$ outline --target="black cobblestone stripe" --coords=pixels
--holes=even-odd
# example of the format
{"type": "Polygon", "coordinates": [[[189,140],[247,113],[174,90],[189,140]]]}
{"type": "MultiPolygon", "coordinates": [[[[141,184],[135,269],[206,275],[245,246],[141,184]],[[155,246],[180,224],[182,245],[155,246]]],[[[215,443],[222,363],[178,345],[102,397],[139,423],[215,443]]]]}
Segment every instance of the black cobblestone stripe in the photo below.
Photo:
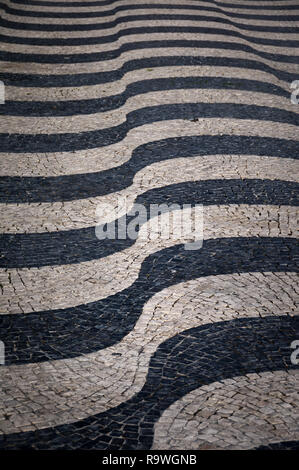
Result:
{"type": "Polygon", "coordinates": [[[254,14],[227,12],[220,8],[193,4],[181,4],[183,5],[162,3],[160,4],[147,4],[141,3],[126,5],[121,5],[108,10],[88,12],[84,11],[76,12],[62,12],[40,11],[31,10],[29,11],[10,7],[0,2],[0,7],[8,14],[12,15],[28,17],[53,18],[95,18],[100,17],[102,18],[112,16],[120,12],[125,11],[154,9],[185,10],[194,10],[217,13],[235,18],[270,21],[299,21],[299,15],[270,15],[254,14]]]}
{"type": "Polygon", "coordinates": [[[154,163],[171,159],[187,157],[194,157],[220,154],[229,155],[252,155],[298,159],[299,155],[298,141],[274,138],[253,136],[240,136],[226,135],[208,136],[190,136],[164,139],[144,144],[133,150],[131,158],[120,166],[99,172],[51,177],[17,177],[4,176],[0,177],[0,203],[23,203],[69,201],[100,196],[119,191],[131,185],[136,174],[140,170],[154,163]]]}
{"type": "Polygon", "coordinates": [[[263,445],[256,448],[253,450],[297,450],[298,452],[299,448],[299,441],[281,441],[283,442],[270,443],[267,445],[263,445]]]}
{"type": "MultiPolygon", "coordinates": [[[[65,8],[68,7],[72,8],[76,7],[103,6],[114,5],[112,4],[116,3],[120,1],[118,0],[89,1],[85,2],[80,1],[72,2],[40,1],[41,0],[10,0],[10,4],[11,3],[26,5],[47,6],[54,7],[61,7],[65,8]]],[[[250,1],[251,0],[247,0],[249,4],[239,4],[218,2],[214,0],[204,0],[204,3],[211,3],[224,8],[247,9],[253,9],[257,10],[260,8],[266,11],[267,10],[275,11],[276,10],[299,10],[299,5],[263,5],[261,8],[256,5],[250,5],[250,1]]],[[[267,1],[271,2],[274,0],[263,0],[263,3],[267,1]]]]}
{"type": "MultiPolygon", "coordinates": [[[[189,48],[193,49],[210,48],[221,49],[231,51],[240,51],[252,54],[263,59],[279,62],[297,64],[299,65],[299,56],[277,54],[260,51],[248,45],[233,42],[201,40],[152,40],[133,42],[129,42],[109,51],[75,54],[59,53],[61,54],[46,54],[22,53],[7,51],[0,51],[0,61],[5,61],[22,63],[31,62],[29,63],[58,64],[69,64],[106,61],[118,58],[125,52],[147,49],[172,48],[189,48]]],[[[163,32],[166,27],[156,27],[163,32]]],[[[155,32],[146,31],[150,34],[155,32]]],[[[186,28],[187,31],[191,28],[186,28]]]]}
{"type": "Polygon", "coordinates": [[[173,403],[200,386],[246,374],[280,370],[286,371],[299,368],[290,362],[290,343],[299,336],[299,318],[284,316],[271,317],[240,319],[205,325],[184,331],[167,340],[159,346],[151,358],[146,381],[140,392],[124,403],[107,411],[76,422],[30,432],[16,433],[0,437],[1,449],[23,449],[27,448],[42,449],[76,448],[89,449],[151,449],[154,433],[154,426],[163,412],[173,403]]]}
{"type": "MultiPolygon", "coordinates": [[[[136,242],[130,238],[113,240],[109,239],[101,240],[96,237],[95,226],[86,228],[49,232],[35,233],[0,234],[0,268],[23,268],[70,264],[75,264],[105,257],[128,248],[136,242]]],[[[185,204],[191,204],[193,208],[196,204],[211,205],[245,204],[280,205],[299,206],[299,187],[298,183],[277,180],[239,179],[231,180],[219,179],[175,184],[151,190],[137,196],[135,203],[143,205],[147,211],[147,220],[151,218],[150,205],[154,204],[177,204],[181,207],[185,204]]],[[[124,221],[126,227],[133,221],[139,210],[134,205],[131,213],[115,221],[116,234],[124,221]]],[[[167,206],[166,211],[175,209],[175,207],[167,206]]],[[[140,231],[137,226],[136,232],[140,231]]]]}
{"type": "MultiPolygon", "coordinates": [[[[185,250],[183,245],[176,245],[154,253],[146,258],[141,266],[138,277],[131,286],[115,294],[94,302],[64,309],[22,314],[9,314],[0,316],[1,329],[4,333],[5,343],[6,365],[37,362],[76,357],[109,347],[118,342],[132,330],[141,314],[144,305],[154,294],[170,286],[189,280],[211,275],[227,274],[247,272],[298,272],[298,242],[293,238],[255,237],[235,237],[205,240],[201,249],[193,251],[185,250]]],[[[215,374],[218,367],[214,366],[215,374]]]]}
{"type": "Polygon", "coordinates": [[[298,79],[298,74],[287,72],[271,67],[263,62],[251,60],[220,57],[171,56],[165,57],[155,57],[131,60],[125,62],[119,69],[103,72],[72,74],[46,75],[48,74],[31,74],[0,72],[0,79],[4,82],[6,86],[33,87],[75,87],[93,85],[117,81],[121,79],[126,73],[147,68],[166,67],[206,66],[215,67],[227,67],[247,69],[263,71],[272,75],[280,80],[287,82],[288,86],[293,81],[298,79]]]}
{"type": "Polygon", "coordinates": [[[290,34],[298,32],[298,27],[286,26],[275,26],[255,25],[239,23],[223,17],[212,17],[201,15],[195,15],[191,14],[187,15],[175,14],[156,14],[142,15],[137,15],[122,16],[109,22],[99,23],[73,24],[50,24],[22,22],[13,21],[2,18],[0,18],[0,25],[7,28],[20,30],[43,31],[84,31],[110,29],[120,24],[137,21],[152,21],[161,19],[170,20],[179,20],[190,19],[196,21],[209,21],[214,23],[227,24],[231,26],[236,27],[240,30],[248,31],[278,33],[286,33],[290,34]]]}
{"type": "Polygon", "coordinates": [[[235,78],[195,76],[185,77],[177,77],[173,77],[152,79],[143,80],[131,83],[127,86],[125,91],[116,95],[95,99],[86,99],[59,101],[6,101],[4,106],[0,106],[0,115],[29,116],[60,116],[83,115],[95,113],[106,112],[124,106],[129,98],[142,94],[159,91],[185,89],[222,89],[226,91],[233,90],[251,91],[258,93],[265,93],[284,97],[289,99],[291,93],[276,85],[261,81],[235,78]]]}
{"type": "MultiPolygon", "coordinates": [[[[284,47],[299,47],[299,41],[297,40],[262,38],[243,34],[237,31],[212,27],[180,26],[149,26],[147,27],[135,27],[122,29],[116,33],[103,36],[96,36],[80,38],[55,38],[33,37],[26,37],[7,35],[0,35],[0,41],[5,43],[37,45],[44,46],[69,46],[88,45],[112,43],[123,37],[136,34],[173,33],[180,33],[184,32],[198,34],[216,34],[243,39],[251,43],[256,44],[270,45],[284,47]]],[[[221,47],[218,42],[213,41],[213,47],[221,47]]],[[[185,15],[180,15],[179,20],[190,19],[189,15],[185,18],[180,18],[185,15]]],[[[147,18],[146,21],[160,20],[158,18],[147,18]]],[[[270,55],[278,58],[273,60],[278,60],[279,55],[275,54],[270,55]]],[[[170,20],[177,20],[177,18],[170,18],[170,20]]],[[[253,49],[253,53],[260,52],[253,49]]],[[[159,15],[151,15],[154,16],[161,16],[159,15]]],[[[192,16],[192,21],[195,19],[192,16]]],[[[160,15],[163,17],[166,15],[160,15]]],[[[286,57],[284,54],[282,57],[286,57]]],[[[160,18],[164,20],[165,18],[160,18]]]]}
{"type": "MultiPolygon", "coordinates": [[[[192,120],[200,118],[221,118],[255,120],[284,123],[299,126],[299,117],[297,113],[272,107],[230,103],[184,103],[182,104],[171,104],[155,106],[143,108],[129,112],[126,117],[126,121],[116,126],[97,130],[73,133],[47,134],[0,134],[2,152],[28,153],[57,152],[80,150],[88,149],[106,146],[119,142],[124,139],[130,130],[146,124],[168,120],[176,120],[181,119],[192,120]]],[[[196,123],[194,129],[196,133],[196,123]]]]}

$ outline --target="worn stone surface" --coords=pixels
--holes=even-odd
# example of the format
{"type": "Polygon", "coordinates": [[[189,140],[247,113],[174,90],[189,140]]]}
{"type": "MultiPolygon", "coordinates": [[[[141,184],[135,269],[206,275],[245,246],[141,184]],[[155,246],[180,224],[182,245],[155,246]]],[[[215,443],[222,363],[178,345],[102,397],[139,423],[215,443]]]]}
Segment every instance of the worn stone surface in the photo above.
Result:
{"type": "Polygon", "coordinates": [[[299,438],[298,418],[299,414],[299,397],[298,393],[299,375],[280,371],[270,373],[250,374],[201,387],[187,395],[169,407],[163,414],[155,426],[155,435],[152,449],[200,449],[204,446],[210,449],[250,449],[260,445],[278,442],[282,440],[286,441],[299,438]]]}
{"type": "Polygon", "coordinates": [[[135,2],[123,0],[61,4],[4,0],[1,9],[0,78],[5,84],[5,103],[0,105],[1,146],[0,151],[0,322],[6,362],[0,366],[0,449],[298,449],[299,433],[298,365],[292,343],[299,338],[298,307],[298,105],[291,102],[292,82],[299,79],[299,6],[294,0],[265,2],[238,0],[202,1],[186,0],[135,2]],[[136,229],[136,238],[98,240],[95,226],[116,220],[118,229],[125,215],[133,222],[135,204],[143,204],[148,218],[136,229]],[[188,251],[185,244],[201,237],[201,231],[174,236],[184,204],[203,205],[203,246],[188,251]],[[150,204],[178,204],[176,211],[168,210],[159,217],[151,217],[150,204]],[[99,221],[96,210],[109,203],[112,211],[99,221]],[[166,238],[160,226],[174,220],[166,238]],[[126,200],[128,206],[120,211],[119,200],[126,200]]]}

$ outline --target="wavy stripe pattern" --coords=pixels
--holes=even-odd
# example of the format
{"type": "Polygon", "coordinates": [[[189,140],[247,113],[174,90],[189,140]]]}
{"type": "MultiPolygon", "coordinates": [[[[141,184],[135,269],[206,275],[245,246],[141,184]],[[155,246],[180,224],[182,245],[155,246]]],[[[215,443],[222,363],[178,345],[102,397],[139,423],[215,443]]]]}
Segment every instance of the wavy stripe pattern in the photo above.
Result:
{"type": "MultiPolygon", "coordinates": [[[[256,92],[258,97],[274,101],[280,99],[280,104],[284,101],[284,108],[290,107],[289,99],[289,95],[283,88],[256,80],[246,80],[241,78],[209,77],[209,81],[206,77],[173,77],[175,78],[152,79],[137,81],[128,84],[124,92],[113,96],[81,100],[51,101],[48,100],[42,101],[7,101],[5,108],[0,109],[2,115],[34,117],[51,116],[62,116],[81,115],[99,113],[105,113],[123,106],[131,99],[141,95],[150,93],[173,90],[198,90],[197,93],[205,94],[200,90],[210,90],[215,91],[225,89],[236,93],[241,90],[245,92],[244,96],[252,92],[256,92]]],[[[256,98],[255,94],[251,93],[249,97],[256,98]]],[[[90,93],[90,89],[86,87],[86,93],[90,93]]]]}
{"type": "Polygon", "coordinates": [[[292,112],[286,112],[280,109],[263,106],[221,103],[188,103],[184,104],[177,104],[153,106],[134,111],[128,113],[126,121],[115,126],[94,131],[84,131],[79,133],[43,134],[2,134],[2,150],[5,152],[45,152],[49,151],[56,152],[60,150],[64,151],[79,150],[111,145],[124,139],[129,131],[137,127],[156,121],[172,120],[177,119],[195,120],[201,118],[217,118],[250,119],[288,124],[298,127],[299,119],[296,113],[292,112]]]}
{"type": "MultiPolygon", "coordinates": [[[[298,47],[298,41],[295,39],[282,40],[264,37],[261,33],[256,36],[233,29],[226,24],[222,24],[222,28],[211,27],[212,21],[202,22],[197,16],[185,15],[147,15],[143,21],[143,14],[138,17],[129,17],[126,22],[123,17],[114,27],[102,30],[102,35],[98,37],[97,29],[86,32],[87,37],[83,39],[73,34],[66,38],[64,33],[49,34],[47,38],[40,37],[35,33],[31,32],[31,37],[27,37],[23,32],[17,31],[17,36],[12,28],[3,28],[3,33],[0,39],[5,43],[38,46],[81,46],[80,52],[84,51],[83,46],[106,44],[118,42],[123,38],[131,42],[136,38],[142,38],[147,32],[155,35],[169,33],[188,33],[187,37],[191,37],[196,33],[207,35],[206,39],[219,40],[217,36],[236,38],[247,43],[273,47],[272,52],[281,52],[285,54],[294,54],[295,50],[288,50],[287,47],[298,47]],[[154,18],[155,22],[155,27],[148,26],[147,21],[154,18]]],[[[258,47],[262,50],[270,50],[270,48],[264,47],[258,47]]]]}
{"type": "Polygon", "coordinates": [[[213,35],[214,41],[209,40],[208,34],[205,41],[200,41],[196,39],[201,31],[196,28],[157,27],[152,32],[150,27],[135,31],[135,33],[123,44],[121,40],[119,47],[111,50],[111,46],[95,45],[88,45],[86,48],[82,46],[72,46],[73,54],[68,54],[68,47],[60,46],[55,47],[56,54],[49,54],[48,45],[35,47],[36,54],[28,56],[22,52],[27,49],[25,46],[7,45],[5,52],[0,53],[1,60],[8,60],[22,62],[58,63],[95,62],[108,61],[119,58],[125,53],[142,49],[168,48],[171,47],[197,49],[202,56],[202,49],[227,49],[235,51],[243,51],[266,60],[276,62],[298,64],[298,56],[294,55],[290,55],[284,50],[278,50],[275,55],[272,47],[272,53],[267,52],[267,48],[253,47],[242,43],[242,41],[224,41],[221,35],[213,35]],[[143,41],[144,37],[144,33],[152,35],[152,41],[143,41]],[[172,33],[178,38],[182,37],[182,39],[172,39],[172,33]],[[63,60],[60,54],[64,55],[63,60]]]}
{"type": "Polygon", "coordinates": [[[254,449],[297,448],[299,437],[294,416],[298,413],[298,383],[298,366],[292,344],[299,339],[298,308],[298,108],[290,99],[292,82],[299,79],[299,8],[296,2],[239,0],[161,2],[153,0],[141,5],[133,0],[91,0],[71,2],[59,0],[1,0],[0,77],[5,86],[5,102],[0,105],[0,231],[0,321],[5,349],[4,364],[0,366],[2,410],[0,414],[0,449],[254,449]],[[203,229],[174,236],[185,204],[202,207],[203,229]],[[109,221],[119,227],[135,227],[135,237],[97,238],[109,221]],[[97,210],[106,204],[117,211],[97,220],[97,210]],[[146,219],[136,225],[138,203],[146,209],[146,219]],[[164,205],[162,216],[150,213],[151,204],[164,205]],[[166,238],[160,229],[171,220],[174,224],[166,238]],[[128,205],[119,211],[119,202],[125,198],[128,205]],[[191,245],[203,235],[203,244],[191,245]]]}
{"type": "MultiPolygon", "coordinates": [[[[180,240],[186,242],[195,241],[197,237],[193,234],[177,237],[171,236],[167,239],[159,235],[157,224],[158,218],[154,218],[142,226],[138,237],[135,243],[131,241],[129,247],[119,239],[114,248],[109,247],[111,254],[105,257],[102,252],[98,253],[99,259],[74,264],[52,265],[49,254],[53,256],[53,251],[44,253],[39,261],[44,266],[19,268],[4,268],[0,270],[2,291],[1,302],[1,311],[15,314],[57,309],[75,307],[113,295],[131,286],[138,278],[140,269],[147,257],[157,251],[177,244],[180,240]],[[15,284],[20,286],[11,299],[12,291],[15,284]],[[154,229],[158,236],[149,236],[154,229]]],[[[264,237],[290,237],[290,242],[294,244],[297,231],[297,209],[289,206],[279,209],[274,206],[266,206],[230,205],[228,206],[206,206],[205,210],[204,231],[204,236],[212,242],[220,236],[227,237],[243,236],[264,237]],[[229,222],[234,219],[238,221],[237,226],[229,222]],[[267,219],[277,222],[267,223],[267,219]]],[[[107,251],[107,243],[103,242],[101,251],[107,251]]],[[[161,222],[167,222],[168,214],[160,218],[161,222]]],[[[172,214],[180,215],[180,210],[172,214]]]]}
{"type": "MultiPolygon", "coordinates": [[[[101,63],[96,64],[96,73],[88,73],[92,68],[93,64],[85,66],[82,73],[76,75],[76,70],[80,72],[80,64],[63,64],[58,68],[55,75],[50,74],[53,69],[53,66],[41,63],[35,66],[33,62],[28,63],[27,68],[31,71],[35,69],[35,74],[6,72],[0,74],[0,78],[9,86],[18,87],[60,87],[87,86],[117,81],[121,79],[128,73],[146,68],[146,70],[158,67],[165,67],[164,71],[167,77],[167,71],[166,67],[180,67],[191,66],[224,67],[241,68],[268,73],[280,81],[286,82],[289,86],[290,82],[295,81],[297,77],[297,73],[285,71],[284,69],[289,69],[289,65],[280,64],[278,68],[276,63],[270,65],[266,62],[252,59],[244,52],[239,53],[240,58],[236,58],[236,54],[232,52],[227,52],[227,57],[223,57],[222,51],[210,50],[206,51],[207,56],[198,57],[198,52],[191,49],[188,49],[183,56],[180,51],[174,56],[169,56],[169,49],[158,50],[159,57],[155,57],[151,50],[141,50],[133,56],[138,58],[129,60],[128,56],[132,57],[132,54],[128,54],[122,58],[121,66],[112,70],[109,70],[113,64],[106,62],[107,71],[100,71],[101,63]]],[[[20,72],[21,68],[18,64],[18,69],[20,72]]],[[[11,63],[9,69],[12,69],[11,63]]]]}
{"type": "MultiPolygon", "coordinates": [[[[6,385],[3,395],[4,408],[13,415],[9,422],[2,420],[1,432],[18,432],[18,409],[10,405],[12,399],[17,403],[17,407],[25,407],[21,430],[31,430],[48,427],[49,423],[57,425],[73,421],[74,415],[79,419],[87,417],[91,407],[95,413],[105,411],[116,406],[132,397],[145,383],[150,357],[161,343],[175,334],[187,328],[224,320],[229,321],[240,316],[245,317],[254,317],[274,315],[284,310],[286,315],[292,316],[296,310],[296,303],[291,303],[294,296],[293,287],[296,283],[296,273],[245,273],[237,275],[219,275],[196,279],[170,287],[155,295],[144,305],[141,315],[132,331],[119,342],[113,346],[76,358],[22,365],[13,365],[0,369],[1,379],[6,385]],[[39,402],[38,385],[46,374],[49,380],[48,385],[43,391],[47,401],[39,402]],[[39,422],[33,425],[34,413],[30,406],[37,397],[39,422]],[[290,302],[286,305],[282,299],[285,295],[289,295],[290,302]],[[251,297],[250,288],[256,289],[256,297],[251,297]],[[64,407],[64,413],[57,413],[57,407],[64,407]],[[26,397],[19,391],[27,388],[28,393],[26,397]],[[166,317],[169,324],[165,327],[166,317]],[[70,386],[73,394],[69,394],[70,386]],[[275,293],[272,289],[275,284],[275,293]]],[[[156,423],[162,431],[157,434],[158,442],[162,444],[161,440],[164,427],[163,423],[156,423]]]]}
{"type": "MultiPolygon", "coordinates": [[[[36,134],[61,133],[72,133],[76,131],[87,132],[101,129],[110,128],[111,124],[119,125],[124,123],[127,115],[131,110],[135,111],[138,106],[140,98],[134,98],[127,101],[126,106],[117,108],[114,112],[104,113],[94,113],[85,115],[73,116],[71,120],[56,116],[40,119],[25,117],[11,117],[8,123],[6,117],[0,118],[0,122],[3,132],[17,133],[21,127],[23,134],[32,133],[32,128],[36,128],[36,134]]],[[[184,90],[185,101],[193,104],[195,100],[205,104],[213,102],[222,103],[224,99],[221,91],[214,91],[209,93],[196,90],[184,90]]],[[[143,99],[144,108],[155,103],[164,104],[171,104],[175,103],[177,93],[174,90],[161,93],[157,92],[151,93],[147,93],[143,99]]],[[[275,98],[266,96],[259,94],[259,106],[275,107],[275,98]]],[[[238,99],[244,104],[251,104],[255,98],[255,94],[244,92],[243,96],[236,94],[238,99]]],[[[292,125],[286,123],[282,128],[283,133],[282,136],[289,137],[293,137],[294,134],[292,125]]],[[[194,126],[195,129],[205,123],[205,117],[201,117],[198,121],[197,127],[194,126]]],[[[289,102],[286,106],[288,111],[293,111],[289,102]]],[[[276,99],[276,104],[282,105],[281,100],[276,99]]],[[[234,93],[231,93],[231,101],[234,97],[234,93]]],[[[263,128],[267,129],[266,124],[263,128]]],[[[209,119],[218,119],[213,117],[209,119]]],[[[276,130],[276,136],[278,137],[276,130]]]]}
{"type": "MultiPolygon", "coordinates": [[[[147,380],[140,392],[124,403],[107,411],[73,423],[29,432],[9,434],[3,438],[4,448],[17,448],[50,449],[58,448],[105,449],[117,446],[118,449],[146,449],[151,448],[154,424],[164,410],[189,392],[201,386],[242,375],[253,373],[257,374],[284,369],[288,362],[288,341],[298,330],[298,319],[271,316],[264,319],[242,319],[205,325],[187,330],[174,336],[160,345],[151,358],[147,380]],[[263,342],[263,348],[258,344],[259,339],[263,342]],[[202,360],[194,361],[194,356],[202,360]],[[171,380],[175,375],[178,380],[171,380]]],[[[295,367],[291,363],[290,370],[295,367]]]]}
{"type": "Polygon", "coordinates": [[[20,16],[24,16],[46,18],[64,18],[68,19],[73,18],[84,18],[104,17],[115,16],[118,12],[125,11],[129,11],[154,9],[171,10],[175,9],[178,10],[189,10],[210,12],[215,15],[222,14],[235,18],[243,18],[247,20],[259,20],[282,21],[298,21],[299,16],[291,12],[291,15],[283,15],[283,16],[275,14],[268,15],[247,13],[236,13],[230,10],[229,14],[222,12],[220,8],[195,4],[195,3],[188,4],[187,2],[181,3],[177,1],[167,4],[168,3],[137,4],[129,4],[117,6],[111,9],[103,10],[97,12],[96,10],[85,12],[83,8],[78,12],[73,12],[69,11],[65,12],[61,11],[50,11],[50,9],[39,11],[36,9],[31,9],[27,11],[24,9],[9,7],[9,1],[5,4],[0,2],[0,7],[4,9],[2,10],[9,15],[20,16]]]}
{"type": "MultiPolygon", "coordinates": [[[[127,225],[134,223],[139,203],[143,206],[147,212],[146,217],[150,222],[152,215],[150,204],[162,205],[164,201],[168,201],[167,210],[175,210],[171,207],[181,207],[185,204],[195,205],[200,204],[205,206],[225,204],[269,205],[290,206],[299,206],[299,200],[297,192],[297,184],[278,180],[274,181],[264,180],[243,180],[241,185],[239,180],[211,180],[173,185],[146,192],[137,197],[128,215],[123,215],[111,222],[115,225],[116,232],[120,232],[123,222],[127,225]]],[[[105,229],[107,219],[95,227],[91,227],[67,231],[20,234],[0,234],[0,245],[2,253],[0,268],[17,267],[39,267],[47,265],[54,265],[80,263],[111,255],[132,246],[135,240],[127,238],[113,243],[109,239],[99,240],[96,234],[105,229]]],[[[210,227],[205,227],[208,234],[210,227]]],[[[137,226],[136,231],[140,231],[137,226]]]]}
{"type": "Polygon", "coordinates": [[[248,374],[244,376],[213,383],[212,385],[204,386],[188,394],[169,407],[163,414],[155,426],[155,438],[152,448],[157,449],[222,449],[229,450],[237,447],[244,450],[274,443],[281,438],[288,440],[289,432],[299,441],[299,433],[296,423],[296,419],[293,415],[290,422],[287,409],[292,408],[297,415],[298,411],[298,396],[299,374],[292,374],[282,371],[276,373],[248,374]],[[291,397],[288,408],[281,398],[281,392],[291,397]],[[232,432],[228,431],[232,424],[240,422],[239,429],[232,432]],[[251,395],[245,394],[243,389],[251,388],[251,395]],[[250,423],[243,418],[251,414],[250,423]],[[263,402],[259,401],[259,396],[263,396],[263,402]],[[283,423],[288,422],[287,431],[283,423]],[[221,402],[221,409],[216,405],[221,402]]]}
{"type": "MultiPolygon", "coordinates": [[[[102,204],[109,204],[116,209],[120,199],[126,200],[128,207],[132,206],[136,196],[144,192],[144,188],[160,188],[167,185],[194,181],[207,180],[211,177],[211,170],[213,170],[213,177],[219,179],[249,179],[261,176],[268,180],[276,180],[279,172],[280,180],[298,183],[299,163],[294,159],[288,159],[288,165],[282,166],[280,157],[266,157],[251,155],[218,155],[199,156],[175,158],[175,166],[171,159],[145,166],[138,171],[132,179],[132,183],[118,192],[115,186],[113,192],[100,196],[76,200],[59,202],[13,203],[1,203],[1,211],[3,218],[1,222],[1,231],[7,233],[34,233],[51,232],[59,230],[72,230],[95,226],[100,222],[97,218],[96,208],[102,204]],[[257,176],[257,164],[260,168],[257,176]],[[15,223],[10,224],[13,218],[15,223]]],[[[94,179],[93,184],[100,181],[100,174],[98,180],[94,179]]],[[[296,209],[294,206],[294,223],[296,218],[295,214],[296,209]]],[[[53,188],[55,182],[53,178],[51,186],[53,188]]],[[[287,200],[292,195],[287,194],[287,200]]],[[[125,214],[121,212],[118,216],[125,214]]]]}
{"type": "Polygon", "coordinates": [[[228,238],[205,240],[205,248],[201,250],[189,251],[181,245],[175,245],[156,252],[148,256],[142,263],[136,280],[128,287],[98,301],[70,308],[25,314],[1,315],[1,321],[6,331],[6,357],[7,363],[37,362],[77,356],[98,350],[116,343],[132,329],[140,315],[143,305],[153,294],[170,285],[196,277],[218,274],[266,270],[275,272],[292,271],[298,272],[296,247],[296,239],[283,237],[247,237],[228,238]],[[278,260],[272,255],[277,249],[280,254],[278,260]],[[49,331],[53,331],[56,335],[49,335],[49,331]],[[39,333],[32,336],[34,330],[39,333]],[[118,328],[111,328],[114,323],[118,328]]]}

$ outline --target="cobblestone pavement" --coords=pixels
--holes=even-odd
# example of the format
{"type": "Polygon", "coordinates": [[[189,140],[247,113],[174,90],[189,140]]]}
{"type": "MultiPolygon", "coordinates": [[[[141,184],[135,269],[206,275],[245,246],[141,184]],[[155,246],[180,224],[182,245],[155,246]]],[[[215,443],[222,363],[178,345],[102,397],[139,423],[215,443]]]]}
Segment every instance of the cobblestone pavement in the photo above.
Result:
{"type": "Polygon", "coordinates": [[[0,79],[4,83],[5,102],[0,105],[0,200],[1,208],[0,301],[1,343],[4,353],[0,371],[0,449],[299,449],[299,369],[298,270],[298,179],[299,35],[299,4],[294,0],[147,0],[1,0],[0,79]],[[203,247],[186,250],[191,235],[163,237],[150,208],[152,203],[168,205],[159,219],[162,224],[183,214],[183,204],[203,205],[203,247]],[[148,217],[136,230],[136,238],[100,239],[95,235],[109,222],[134,222],[136,204],[142,204],[148,217]],[[112,212],[99,222],[97,209],[109,204],[112,212]],[[120,210],[119,200],[128,204],[120,210]]]}

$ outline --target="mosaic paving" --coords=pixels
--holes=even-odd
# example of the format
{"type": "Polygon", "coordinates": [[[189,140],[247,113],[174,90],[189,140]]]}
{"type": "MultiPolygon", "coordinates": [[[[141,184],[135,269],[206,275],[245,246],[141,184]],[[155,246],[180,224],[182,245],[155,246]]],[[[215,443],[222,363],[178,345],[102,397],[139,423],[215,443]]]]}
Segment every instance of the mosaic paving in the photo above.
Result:
{"type": "Polygon", "coordinates": [[[0,449],[191,450],[196,449],[299,449],[299,424],[298,214],[299,146],[299,6],[297,0],[145,0],[3,0],[0,4],[0,79],[5,88],[0,111],[0,202],[1,206],[0,261],[0,317],[3,358],[0,368],[0,449]],[[161,224],[183,213],[184,204],[203,207],[203,245],[198,249],[186,249],[190,236],[149,236],[157,219],[150,211],[153,204],[167,207],[159,217],[161,224]],[[135,225],[135,238],[120,235],[124,223],[133,225],[139,206],[145,209],[146,220],[135,225]],[[107,222],[113,223],[118,237],[99,239],[98,234],[107,229],[107,222]],[[97,210],[108,204],[113,211],[99,222],[97,210]],[[129,205],[121,212],[118,201],[125,199],[129,205]]]}

